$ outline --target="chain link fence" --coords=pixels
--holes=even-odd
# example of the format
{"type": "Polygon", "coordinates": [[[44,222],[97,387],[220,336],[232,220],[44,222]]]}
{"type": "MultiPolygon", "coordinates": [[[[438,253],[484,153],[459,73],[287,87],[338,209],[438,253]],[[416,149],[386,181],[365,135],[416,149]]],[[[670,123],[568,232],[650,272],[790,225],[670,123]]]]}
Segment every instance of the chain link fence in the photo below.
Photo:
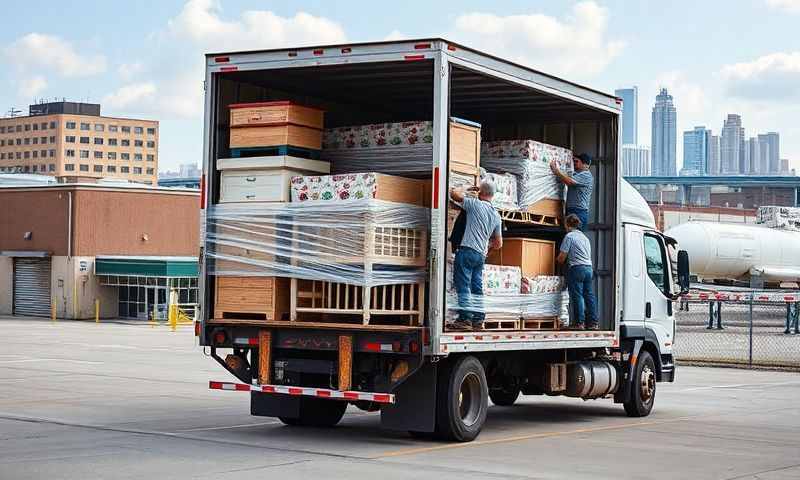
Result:
{"type": "Polygon", "coordinates": [[[677,360],[686,363],[699,363],[757,368],[777,368],[800,369],[800,294],[753,292],[729,294],[691,294],[676,303],[676,329],[674,351],[677,360]]]}

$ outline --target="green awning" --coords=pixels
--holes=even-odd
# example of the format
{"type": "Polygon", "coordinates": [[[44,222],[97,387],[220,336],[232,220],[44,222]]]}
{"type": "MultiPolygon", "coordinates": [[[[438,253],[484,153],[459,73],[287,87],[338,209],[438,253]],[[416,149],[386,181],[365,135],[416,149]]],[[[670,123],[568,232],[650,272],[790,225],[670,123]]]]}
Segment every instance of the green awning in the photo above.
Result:
{"type": "Polygon", "coordinates": [[[198,262],[196,258],[191,257],[97,257],[95,261],[95,275],[121,275],[155,277],[198,277],[198,262]]]}

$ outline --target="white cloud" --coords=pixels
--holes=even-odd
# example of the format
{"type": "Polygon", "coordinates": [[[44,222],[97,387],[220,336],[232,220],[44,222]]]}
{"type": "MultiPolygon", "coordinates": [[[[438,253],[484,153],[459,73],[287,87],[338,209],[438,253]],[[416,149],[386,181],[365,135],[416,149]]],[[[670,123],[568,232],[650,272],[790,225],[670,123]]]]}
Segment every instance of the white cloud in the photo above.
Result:
{"type": "Polygon", "coordinates": [[[134,62],[130,63],[125,63],[118,65],[117,72],[123,80],[128,81],[143,71],[144,65],[140,62],[134,62]]]}
{"type": "Polygon", "coordinates": [[[721,70],[721,76],[725,80],[728,93],[733,96],[746,99],[782,102],[791,98],[800,98],[800,52],[779,52],[760,57],[750,62],[744,62],[724,66],[721,70]]]}
{"type": "Polygon", "coordinates": [[[18,92],[21,97],[28,98],[35,97],[47,88],[47,80],[42,76],[36,75],[29,78],[25,78],[20,81],[18,92]]]}
{"type": "Polygon", "coordinates": [[[775,9],[780,10],[786,11],[794,13],[800,13],[800,0],[765,0],[765,3],[770,7],[775,9]]]}
{"type": "Polygon", "coordinates": [[[24,71],[33,70],[51,69],[65,77],[83,77],[103,73],[106,69],[106,58],[101,55],[82,55],[76,52],[73,46],[67,41],[56,36],[37,33],[29,33],[13,42],[5,51],[7,57],[12,58],[17,68],[24,71]]]}
{"type": "Polygon", "coordinates": [[[383,38],[383,41],[391,41],[404,40],[409,38],[409,36],[405,34],[400,31],[395,29],[383,38]]]}
{"type": "Polygon", "coordinates": [[[603,70],[624,49],[624,42],[608,39],[608,11],[591,0],[574,5],[570,14],[564,20],[541,14],[499,16],[495,14],[478,12],[463,14],[456,18],[455,29],[452,33],[453,39],[547,72],[582,77],[587,77],[603,70]]]}
{"type": "Polygon", "coordinates": [[[654,83],[658,87],[664,87],[668,89],[670,94],[674,96],[677,112],[691,116],[697,116],[702,114],[711,108],[711,100],[706,94],[705,90],[699,85],[689,80],[683,72],[679,71],[668,71],[657,76],[654,83]]]}
{"type": "Polygon", "coordinates": [[[106,106],[117,109],[140,108],[151,105],[154,99],[157,89],[155,84],[151,82],[129,84],[120,88],[116,91],[105,96],[101,103],[106,106]]]}
{"type": "Polygon", "coordinates": [[[276,48],[280,47],[335,43],[347,41],[343,28],[339,24],[323,17],[319,17],[303,12],[298,12],[292,17],[282,17],[270,11],[262,10],[251,10],[243,12],[238,20],[225,20],[220,16],[221,8],[218,3],[212,0],[189,0],[184,6],[180,14],[168,23],[168,30],[178,37],[187,38],[199,45],[219,51],[227,50],[276,48]]]}

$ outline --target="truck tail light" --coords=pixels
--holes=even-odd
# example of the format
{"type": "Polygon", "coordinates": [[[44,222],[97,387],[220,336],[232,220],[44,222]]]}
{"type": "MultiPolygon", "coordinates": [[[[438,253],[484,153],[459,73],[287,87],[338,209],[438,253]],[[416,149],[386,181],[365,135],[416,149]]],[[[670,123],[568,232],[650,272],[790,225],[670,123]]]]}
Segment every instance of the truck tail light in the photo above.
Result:
{"type": "Polygon", "coordinates": [[[419,343],[416,341],[411,341],[409,344],[409,350],[411,353],[415,353],[419,352],[419,343]]]}
{"type": "Polygon", "coordinates": [[[228,63],[230,60],[228,56],[219,56],[214,58],[215,63],[228,63]]]}
{"type": "Polygon", "coordinates": [[[201,332],[201,328],[200,323],[199,321],[195,321],[194,324],[194,333],[196,337],[199,337],[201,332]]]}
{"type": "Polygon", "coordinates": [[[225,343],[227,339],[227,335],[226,334],[223,330],[220,330],[214,333],[214,342],[216,345],[220,345],[225,343]]]}
{"type": "Polygon", "coordinates": [[[414,45],[414,49],[418,50],[423,49],[430,49],[431,47],[431,43],[419,43],[414,45]]]}

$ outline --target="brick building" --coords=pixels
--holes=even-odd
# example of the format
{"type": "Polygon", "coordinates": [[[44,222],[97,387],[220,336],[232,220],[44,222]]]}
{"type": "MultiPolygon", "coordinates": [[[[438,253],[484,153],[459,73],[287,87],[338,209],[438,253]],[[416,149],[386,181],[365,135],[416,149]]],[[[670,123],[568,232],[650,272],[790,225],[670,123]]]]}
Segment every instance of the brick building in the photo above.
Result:
{"type": "Polygon", "coordinates": [[[170,288],[178,291],[180,303],[195,303],[197,290],[197,257],[199,250],[199,192],[195,190],[147,187],[139,185],[76,184],[0,185],[0,223],[3,227],[0,231],[0,314],[15,314],[49,316],[53,310],[59,318],[94,318],[96,300],[100,301],[100,316],[148,319],[154,314],[164,317],[170,288]]]}
{"type": "Polygon", "coordinates": [[[69,102],[54,102],[31,105],[28,116],[0,118],[0,172],[35,173],[64,177],[115,177],[150,185],[156,185],[158,166],[159,125],[157,121],[100,116],[100,105],[69,102]]]}

